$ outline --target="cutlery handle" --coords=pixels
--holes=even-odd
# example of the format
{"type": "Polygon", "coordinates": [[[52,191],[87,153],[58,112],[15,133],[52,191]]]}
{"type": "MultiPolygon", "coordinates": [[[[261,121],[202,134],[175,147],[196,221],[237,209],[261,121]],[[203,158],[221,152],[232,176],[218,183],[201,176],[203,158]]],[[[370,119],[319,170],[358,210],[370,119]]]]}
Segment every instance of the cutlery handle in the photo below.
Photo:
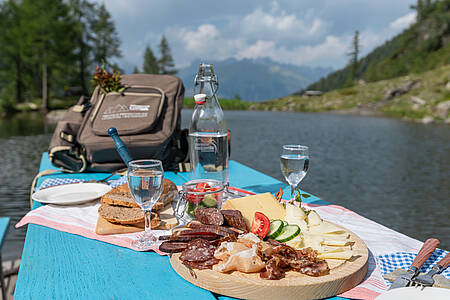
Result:
{"type": "Polygon", "coordinates": [[[416,257],[413,262],[411,266],[411,267],[415,267],[419,270],[423,264],[433,252],[441,242],[437,239],[431,238],[426,240],[416,257]]]}
{"type": "Polygon", "coordinates": [[[448,253],[445,257],[438,262],[438,266],[439,264],[444,270],[450,263],[450,253],[448,253]]]}

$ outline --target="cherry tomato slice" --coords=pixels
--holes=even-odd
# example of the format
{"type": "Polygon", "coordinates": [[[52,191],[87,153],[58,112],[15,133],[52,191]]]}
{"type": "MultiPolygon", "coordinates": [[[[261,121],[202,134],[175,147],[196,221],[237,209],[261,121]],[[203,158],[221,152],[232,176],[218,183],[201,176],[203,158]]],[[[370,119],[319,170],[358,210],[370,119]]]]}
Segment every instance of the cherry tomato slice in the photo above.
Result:
{"type": "Polygon", "coordinates": [[[205,192],[203,191],[211,188],[209,184],[205,182],[199,182],[201,183],[197,183],[195,187],[195,189],[204,190],[202,191],[200,192],[205,192]]]}
{"type": "Polygon", "coordinates": [[[270,221],[267,216],[260,212],[255,212],[255,215],[253,221],[252,226],[250,231],[255,234],[263,238],[266,236],[269,230],[270,226],[270,221]]]}
{"type": "MultiPolygon", "coordinates": [[[[211,188],[209,184],[205,182],[201,182],[196,184],[195,188],[193,188],[189,191],[199,193],[203,193],[207,191],[211,188]]],[[[203,195],[198,195],[188,194],[187,197],[188,201],[193,204],[197,205],[200,204],[204,197],[203,195]]]]}
{"type": "Polygon", "coordinates": [[[186,197],[189,202],[196,205],[200,204],[203,199],[203,196],[197,195],[189,195],[189,193],[186,197]]]}

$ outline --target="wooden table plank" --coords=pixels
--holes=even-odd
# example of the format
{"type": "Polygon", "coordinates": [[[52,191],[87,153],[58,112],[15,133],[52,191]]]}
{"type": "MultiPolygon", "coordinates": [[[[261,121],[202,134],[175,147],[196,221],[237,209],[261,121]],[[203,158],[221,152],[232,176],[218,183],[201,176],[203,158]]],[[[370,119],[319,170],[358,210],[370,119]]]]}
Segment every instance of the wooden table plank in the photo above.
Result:
{"type": "Polygon", "coordinates": [[[10,220],[10,218],[8,217],[1,217],[0,220],[0,251],[1,251],[4,239],[6,235],[8,228],[10,220]]]}
{"type": "Polygon", "coordinates": [[[153,252],[139,252],[105,243],[100,242],[37,225],[30,225],[28,231],[14,297],[16,299],[147,299],[154,298],[161,299],[170,298],[177,299],[194,297],[200,299],[214,299],[212,294],[185,281],[181,278],[171,269],[168,259],[153,252]]]}

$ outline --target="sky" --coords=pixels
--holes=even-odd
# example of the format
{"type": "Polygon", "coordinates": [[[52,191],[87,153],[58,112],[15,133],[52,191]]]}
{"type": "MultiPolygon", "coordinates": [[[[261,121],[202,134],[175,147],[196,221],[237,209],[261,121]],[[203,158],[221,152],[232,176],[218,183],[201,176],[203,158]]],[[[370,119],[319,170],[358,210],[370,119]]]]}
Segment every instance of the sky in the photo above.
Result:
{"type": "Polygon", "coordinates": [[[157,57],[159,56],[158,45],[162,35],[166,36],[177,68],[188,66],[194,59],[215,60],[268,57],[277,62],[298,65],[341,68],[348,62],[348,53],[351,49],[351,41],[356,29],[360,32],[361,55],[364,55],[402,31],[415,21],[416,13],[410,8],[417,0],[228,0],[102,0],[97,0],[104,3],[115,23],[121,42],[122,57],[118,61],[119,65],[129,72],[135,65],[141,68],[145,46],[149,45],[157,57]]]}

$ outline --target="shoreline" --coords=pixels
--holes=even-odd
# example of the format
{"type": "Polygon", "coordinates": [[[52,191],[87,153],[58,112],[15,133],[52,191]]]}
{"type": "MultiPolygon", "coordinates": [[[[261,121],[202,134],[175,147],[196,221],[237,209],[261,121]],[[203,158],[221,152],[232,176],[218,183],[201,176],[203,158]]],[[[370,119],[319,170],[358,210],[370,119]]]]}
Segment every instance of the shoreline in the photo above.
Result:
{"type": "MultiPolygon", "coordinates": [[[[427,125],[427,124],[431,124],[450,125],[450,118],[444,121],[440,121],[433,119],[425,117],[421,119],[413,119],[406,117],[400,117],[392,115],[387,114],[383,112],[364,107],[365,108],[352,107],[354,108],[331,110],[307,111],[302,111],[287,109],[278,109],[274,108],[270,109],[253,108],[243,109],[230,109],[224,108],[223,111],[257,111],[280,112],[302,113],[315,114],[344,115],[377,118],[382,118],[405,121],[427,125]]],[[[45,122],[49,124],[55,124],[59,121],[62,120],[67,110],[68,109],[56,109],[42,114],[45,114],[45,122]]],[[[24,113],[40,113],[40,111],[21,111],[12,114],[12,115],[24,113]]],[[[190,109],[194,109],[191,107],[183,107],[184,110],[190,109]]]]}

